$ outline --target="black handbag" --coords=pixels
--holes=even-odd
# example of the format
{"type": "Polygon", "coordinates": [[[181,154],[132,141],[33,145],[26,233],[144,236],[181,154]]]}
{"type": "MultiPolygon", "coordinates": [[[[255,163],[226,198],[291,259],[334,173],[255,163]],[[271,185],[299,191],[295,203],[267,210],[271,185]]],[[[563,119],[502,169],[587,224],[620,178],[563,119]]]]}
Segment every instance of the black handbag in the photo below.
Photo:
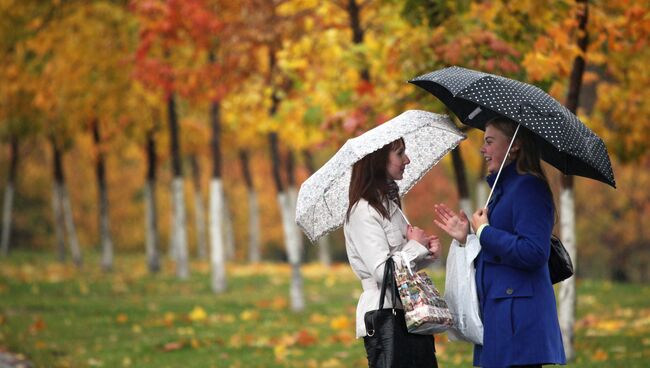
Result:
{"type": "Polygon", "coordinates": [[[383,306],[387,288],[391,290],[393,303],[399,300],[393,272],[394,267],[392,257],[386,261],[380,296],[378,310],[366,312],[364,319],[367,334],[364,338],[364,344],[366,349],[369,367],[374,368],[431,367],[437,367],[433,335],[419,335],[408,333],[403,310],[394,307],[384,309],[383,306]]]}
{"type": "Polygon", "coordinates": [[[574,273],[572,262],[570,257],[567,251],[558,237],[551,235],[551,247],[548,265],[551,280],[553,284],[563,281],[573,275],[574,273]]]}

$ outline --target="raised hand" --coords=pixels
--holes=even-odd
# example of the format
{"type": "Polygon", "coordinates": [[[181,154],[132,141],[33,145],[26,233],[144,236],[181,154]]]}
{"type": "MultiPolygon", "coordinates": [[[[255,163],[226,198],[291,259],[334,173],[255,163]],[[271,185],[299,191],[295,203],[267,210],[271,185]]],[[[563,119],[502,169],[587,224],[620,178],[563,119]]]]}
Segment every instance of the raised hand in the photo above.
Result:
{"type": "Polygon", "coordinates": [[[466,243],[467,236],[469,232],[469,220],[462,210],[457,214],[444,204],[436,204],[434,207],[434,211],[439,219],[434,219],[434,223],[445,232],[462,244],[466,243]]]}
{"type": "Polygon", "coordinates": [[[432,235],[427,238],[429,239],[428,246],[429,251],[431,254],[431,256],[434,260],[439,258],[440,254],[441,246],[441,242],[439,238],[435,235],[432,235]]]}
{"type": "Polygon", "coordinates": [[[429,240],[425,232],[421,228],[414,226],[408,225],[407,228],[407,232],[406,236],[408,240],[414,240],[418,242],[424,246],[428,246],[429,240]]]}
{"type": "Polygon", "coordinates": [[[472,227],[477,231],[482,224],[487,224],[488,222],[488,209],[486,208],[482,208],[484,209],[479,209],[475,211],[472,217],[472,227]]]}

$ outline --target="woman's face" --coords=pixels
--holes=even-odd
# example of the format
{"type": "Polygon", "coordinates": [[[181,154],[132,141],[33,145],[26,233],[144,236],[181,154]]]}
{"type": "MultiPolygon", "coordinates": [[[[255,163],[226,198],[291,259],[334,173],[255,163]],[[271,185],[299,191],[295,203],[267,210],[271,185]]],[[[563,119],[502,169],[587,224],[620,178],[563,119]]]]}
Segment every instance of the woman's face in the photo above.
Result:
{"type": "Polygon", "coordinates": [[[410,159],[408,157],[405,152],[405,147],[403,144],[399,144],[395,149],[390,150],[388,158],[387,167],[387,173],[389,178],[393,180],[401,180],[406,166],[410,163],[410,159]]]}
{"type": "MultiPolygon", "coordinates": [[[[491,125],[487,125],[484,136],[484,143],[482,146],[480,151],[487,163],[487,169],[490,174],[497,173],[500,167],[502,162],[507,155],[508,147],[510,143],[510,138],[506,136],[503,132],[491,125]]],[[[507,164],[512,160],[509,160],[505,162],[507,164]]],[[[513,149],[515,146],[513,143],[513,149]]]]}

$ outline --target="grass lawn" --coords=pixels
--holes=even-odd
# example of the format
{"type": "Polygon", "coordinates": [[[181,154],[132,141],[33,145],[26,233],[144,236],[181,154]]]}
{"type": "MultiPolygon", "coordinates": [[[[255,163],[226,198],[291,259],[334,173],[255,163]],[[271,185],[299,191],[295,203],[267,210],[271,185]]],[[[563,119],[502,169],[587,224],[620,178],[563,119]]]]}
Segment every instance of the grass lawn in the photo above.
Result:
{"type": "MultiPolygon", "coordinates": [[[[192,277],[186,281],[177,281],[171,264],[164,264],[164,271],[157,275],[148,275],[142,255],[117,257],[115,271],[107,274],[100,272],[98,259],[89,257],[82,271],[56,262],[51,255],[18,252],[0,261],[0,348],[23,354],[40,367],[366,367],[363,342],[354,338],[354,320],[356,299],[362,290],[346,263],[327,270],[317,264],[303,267],[307,305],[305,312],[293,313],[288,310],[289,267],[283,264],[264,264],[257,266],[233,264],[228,267],[228,292],[218,295],[211,294],[207,261],[192,263],[192,277]]],[[[650,286],[581,280],[578,284],[577,360],[570,365],[577,367],[647,367],[650,360],[650,286]]],[[[471,345],[463,343],[448,342],[445,334],[435,337],[441,367],[471,367],[471,345]]],[[[439,288],[444,286],[443,273],[430,272],[439,288]]]]}

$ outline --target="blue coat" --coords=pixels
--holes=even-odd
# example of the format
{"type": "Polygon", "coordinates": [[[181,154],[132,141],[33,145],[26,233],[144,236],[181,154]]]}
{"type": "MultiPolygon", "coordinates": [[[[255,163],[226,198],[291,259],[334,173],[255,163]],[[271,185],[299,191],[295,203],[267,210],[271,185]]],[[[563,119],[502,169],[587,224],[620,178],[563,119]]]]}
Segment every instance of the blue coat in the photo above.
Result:
{"type": "MultiPolygon", "coordinates": [[[[530,174],[519,175],[514,164],[510,164],[503,169],[488,208],[489,225],[482,230],[480,238],[482,249],[476,260],[476,281],[484,327],[484,346],[474,345],[474,365],[484,367],[507,367],[513,365],[544,364],[566,364],[566,360],[558,321],[555,296],[547,265],[550,252],[550,239],[554,221],[554,207],[551,194],[545,182],[530,174]]],[[[492,187],[496,175],[490,175],[487,180],[492,187]]]]}

